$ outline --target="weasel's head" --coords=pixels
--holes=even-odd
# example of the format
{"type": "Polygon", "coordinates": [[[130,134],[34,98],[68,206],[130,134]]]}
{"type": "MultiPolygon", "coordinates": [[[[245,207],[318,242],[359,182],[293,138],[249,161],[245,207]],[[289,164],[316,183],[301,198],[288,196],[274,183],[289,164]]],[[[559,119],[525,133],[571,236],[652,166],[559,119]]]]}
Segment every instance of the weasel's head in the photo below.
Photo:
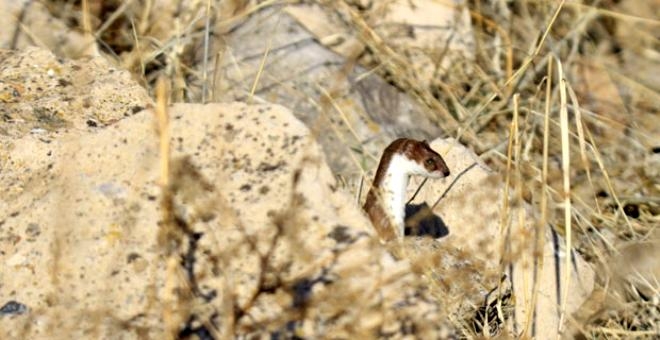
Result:
{"type": "Polygon", "coordinates": [[[417,175],[432,178],[442,178],[450,175],[450,171],[442,157],[430,147],[427,141],[419,141],[411,139],[403,138],[395,141],[386,148],[385,153],[392,153],[392,161],[400,163],[396,165],[406,172],[411,175],[417,175]]]}

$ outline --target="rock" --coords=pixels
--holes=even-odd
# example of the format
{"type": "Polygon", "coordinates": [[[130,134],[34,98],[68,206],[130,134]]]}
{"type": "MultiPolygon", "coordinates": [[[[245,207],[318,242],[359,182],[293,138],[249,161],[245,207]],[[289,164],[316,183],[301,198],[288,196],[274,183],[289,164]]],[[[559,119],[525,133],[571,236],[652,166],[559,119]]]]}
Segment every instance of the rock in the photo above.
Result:
{"type": "Polygon", "coordinates": [[[238,26],[213,45],[221,57],[214,73],[214,91],[206,97],[219,101],[268,101],[286,106],[316,134],[333,172],[351,180],[359,179],[363,171],[377,166],[379,153],[390,141],[403,136],[420,139],[442,135],[447,125],[438,123],[443,120],[437,109],[428,108],[409,87],[392,83],[397,77],[408,79],[426,93],[439,86],[430,83],[455,73],[450,68],[460,68],[461,62],[473,58],[474,50],[469,14],[460,1],[447,5],[428,0],[414,2],[398,0],[386,2],[373,2],[363,5],[351,2],[349,7],[362,15],[376,32],[409,68],[405,74],[394,77],[390,68],[403,71],[391,65],[391,58],[365,47],[360,29],[339,4],[299,3],[278,7],[257,8],[238,26]],[[268,32],[268,42],[264,41],[262,32],[268,32]]]}
{"type": "Polygon", "coordinates": [[[565,334],[574,338],[585,337],[590,333],[592,327],[598,324],[600,320],[606,319],[610,322],[626,324],[640,331],[656,331],[660,320],[657,307],[660,300],[660,293],[657,287],[660,276],[660,229],[654,229],[641,240],[635,241],[620,242],[609,255],[604,257],[599,264],[596,277],[596,286],[589,296],[572,316],[573,322],[565,334]]]}
{"type": "Polygon", "coordinates": [[[163,65],[154,58],[173,53],[202,77],[187,77],[174,84],[173,101],[189,101],[208,102],[253,101],[278,103],[291,109],[295,115],[315,131],[333,172],[358,183],[362,173],[376,164],[379,151],[396,137],[431,138],[446,133],[446,121],[455,119],[446,113],[438,115],[452,100],[444,95],[443,86],[458,88],[460,83],[449,79],[465,73],[463,62],[474,59],[474,35],[465,1],[455,1],[450,5],[428,0],[349,3],[351,8],[360,13],[374,30],[409,68],[404,76],[396,74],[402,67],[388,67],[391,57],[364,48],[362,34],[345,12],[332,5],[323,6],[319,3],[298,3],[279,6],[264,6],[252,1],[213,3],[208,59],[204,60],[204,36],[192,34],[181,40],[181,31],[173,27],[186,27],[187,33],[204,30],[205,20],[198,20],[206,11],[206,4],[198,2],[181,4],[164,0],[124,3],[119,8],[96,1],[90,1],[87,13],[94,36],[69,28],[66,23],[72,22],[80,28],[82,19],[80,4],[50,5],[28,0],[0,1],[0,22],[7,22],[11,28],[0,32],[0,48],[15,49],[37,46],[50,50],[57,56],[73,58],[105,55],[116,64],[152,79],[163,65]],[[164,49],[158,44],[148,43],[149,39],[178,42],[164,49]],[[435,107],[418,98],[420,90],[426,99],[435,102],[435,107]],[[410,84],[393,84],[397,78],[406,78],[410,84]],[[114,32],[131,32],[128,36],[114,32]],[[409,88],[418,83],[417,91],[409,88]]]}
{"type": "Polygon", "coordinates": [[[111,67],[107,61],[100,57],[71,60],[57,58],[50,52],[34,47],[30,47],[20,51],[0,50],[0,115],[0,168],[22,169],[25,171],[4,172],[0,184],[4,190],[3,198],[0,202],[0,208],[10,209],[8,204],[25,191],[25,185],[33,185],[31,190],[34,196],[40,190],[45,196],[47,187],[42,184],[45,179],[56,175],[49,167],[54,166],[52,150],[41,150],[18,163],[8,159],[9,152],[18,146],[16,141],[30,133],[34,139],[27,139],[26,143],[49,143],[58,137],[59,133],[70,129],[91,130],[109,125],[123,118],[134,114],[153,104],[146,90],[133,81],[128,72],[111,67]]]}
{"type": "MultiPolygon", "coordinates": [[[[50,11],[46,4],[29,0],[19,0],[15,1],[0,1],[0,22],[5,23],[5,29],[0,30],[0,49],[24,49],[28,47],[35,46],[52,51],[60,57],[77,58],[87,55],[98,55],[96,44],[92,35],[87,36],[69,27],[63,18],[57,18],[50,11]]],[[[67,13],[73,18],[76,14],[67,13]]]]}
{"type": "Polygon", "coordinates": [[[0,98],[3,118],[0,122],[0,138],[4,136],[20,137],[28,133],[38,134],[47,140],[52,133],[69,128],[82,129],[103,127],[140,111],[153,104],[146,90],[133,81],[129,72],[114,68],[102,57],[84,58],[77,60],[60,59],[49,51],[34,47],[29,47],[19,51],[0,50],[0,98]]]}
{"type": "MultiPolygon", "coordinates": [[[[469,14],[462,1],[457,1],[451,5],[427,0],[421,0],[413,3],[403,0],[396,0],[386,3],[373,2],[367,5],[352,4],[350,8],[366,18],[370,27],[391,49],[400,55],[406,57],[411,67],[412,74],[426,87],[432,87],[434,78],[447,76],[448,70],[462,59],[474,59],[474,41],[469,14]],[[438,61],[437,56],[444,54],[438,61]]],[[[355,58],[363,53],[369,54],[374,51],[363,51],[365,38],[358,25],[353,27],[348,24],[352,20],[346,10],[350,7],[334,6],[324,7],[314,3],[305,3],[286,7],[285,11],[314,35],[315,39],[331,50],[349,60],[355,58]]],[[[369,57],[363,56],[361,62],[367,65],[369,57]]]]}
{"type": "Polygon", "coordinates": [[[428,295],[428,290],[406,261],[395,261],[375,239],[370,226],[351,198],[339,190],[317,144],[312,140],[306,127],[282,106],[233,104],[204,105],[178,104],[170,108],[171,149],[171,201],[168,209],[159,188],[159,151],[153,112],[141,112],[98,130],[71,130],[45,142],[30,133],[17,139],[0,176],[1,188],[18,187],[22,189],[0,208],[0,277],[3,283],[0,301],[16,300],[30,306],[30,312],[3,321],[4,337],[42,337],[53,332],[76,338],[91,333],[96,337],[163,338],[163,332],[227,335],[285,334],[289,332],[312,338],[323,335],[337,337],[409,334],[426,338],[452,333],[440,311],[440,302],[428,295]],[[167,210],[172,212],[176,226],[168,225],[167,210]]]}
{"type": "MultiPolygon", "coordinates": [[[[432,148],[442,155],[451,171],[450,177],[440,181],[428,181],[413,203],[428,202],[431,206],[442,196],[454,180],[459,178],[434,210],[448,228],[448,235],[440,240],[441,244],[436,247],[447,253],[458,252],[462,255],[457,262],[472,269],[475,278],[473,285],[481,286],[476,292],[476,297],[461,287],[461,279],[453,282],[448,289],[459,294],[467,294],[466,298],[480,304],[485,292],[498,289],[500,278],[506,274],[507,280],[503,286],[512,286],[512,296],[515,300],[515,324],[509,326],[509,333],[520,334],[526,330],[528,335],[550,338],[557,337],[560,319],[560,307],[564,294],[568,292],[565,318],[575,311],[586,298],[594,285],[594,270],[574,251],[570,268],[566,267],[565,241],[555,232],[544,226],[543,248],[535,250],[535,226],[539,218],[525,202],[517,204],[513,198],[509,203],[509,209],[503,209],[503,181],[486,166],[474,153],[455,141],[438,139],[431,143],[432,148]],[[566,269],[571,270],[571,278],[567,286],[565,279],[566,269]],[[538,280],[538,293],[533,295],[534,277],[538,280]],[[543,266],[536,259],[535,254],[543,254],[543,266]]],[[[453,264],[443,268],[444,272],[437,274],[452,276],[453,271],[466,270],[453,264]]]]}
{"type": "Polygon", "coordinates": [[[19,314],[23,314],[27,312],[28,311],[28,307],[21,303],[16,301],[11,300],[6,303],[1,307],[0,308],[0,316],[6,315],[19,314]]]}

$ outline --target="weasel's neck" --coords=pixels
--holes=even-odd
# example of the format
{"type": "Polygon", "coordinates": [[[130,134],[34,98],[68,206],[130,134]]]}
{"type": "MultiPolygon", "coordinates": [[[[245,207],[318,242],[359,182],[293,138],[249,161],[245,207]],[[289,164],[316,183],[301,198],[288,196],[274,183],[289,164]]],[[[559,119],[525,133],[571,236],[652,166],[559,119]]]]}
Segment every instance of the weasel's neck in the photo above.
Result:
{"type": "Polygon", "coordinates": [[[410,174],[415,167],[420,167],[417,163],[399,154],[394,154],[389,163],[383,170],[386,172],[382,175],[380,183],[376,183],[376,189],[380,195],[380,201],[392,222],[393,225],[397,230],[399,237],[403,237],[404,231],[405,205],[406,201],[407,187],[409,182],[410,174]]]}

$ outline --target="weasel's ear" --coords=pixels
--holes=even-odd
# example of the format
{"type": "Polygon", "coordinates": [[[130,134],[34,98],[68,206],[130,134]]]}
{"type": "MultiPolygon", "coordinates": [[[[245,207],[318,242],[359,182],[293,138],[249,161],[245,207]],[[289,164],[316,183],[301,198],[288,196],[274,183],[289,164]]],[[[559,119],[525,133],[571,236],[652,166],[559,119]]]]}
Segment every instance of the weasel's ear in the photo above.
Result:
{"type": "Polygon", "coordinates": [[[422,140],[423,145],[428,146],[429,146],[429,145],[428,141],[424,139],[423,142],[422,140]]]}

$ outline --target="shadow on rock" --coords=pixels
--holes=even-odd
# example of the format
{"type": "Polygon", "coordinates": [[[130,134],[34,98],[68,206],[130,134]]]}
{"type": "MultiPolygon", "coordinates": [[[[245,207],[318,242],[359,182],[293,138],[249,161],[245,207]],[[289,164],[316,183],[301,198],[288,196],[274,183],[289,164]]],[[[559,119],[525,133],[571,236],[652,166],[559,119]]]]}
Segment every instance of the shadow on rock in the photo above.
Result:
{"type": "Polygon", "coordinates": [[[426,202],[419,204],[407,204],[405,208],[405,228],[404,232],[405,236],[428,236],[434,238],[441,238],[447,236],[449,233],[449,229],[440,216],[433,213],[433,212],[426,202]]]}

